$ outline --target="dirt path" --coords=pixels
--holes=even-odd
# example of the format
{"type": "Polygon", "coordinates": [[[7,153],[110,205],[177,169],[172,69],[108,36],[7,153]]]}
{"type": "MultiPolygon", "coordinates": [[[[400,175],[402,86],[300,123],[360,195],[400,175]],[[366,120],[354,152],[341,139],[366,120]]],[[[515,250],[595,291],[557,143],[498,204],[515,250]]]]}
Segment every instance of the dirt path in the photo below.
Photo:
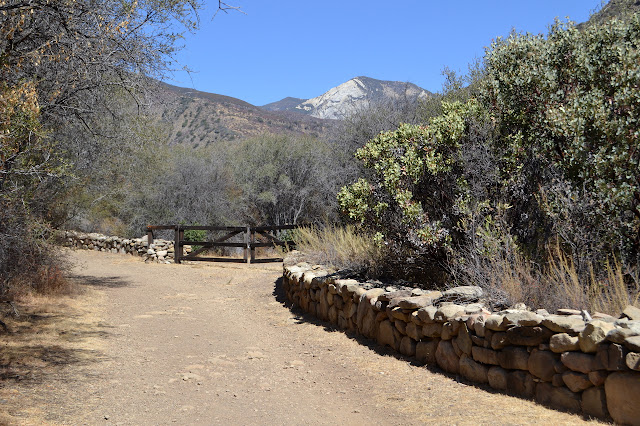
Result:
{"type": "Polygon", "coordinates": [[[164,265],[143,263],[140,259],[102,253],[77,251],[71,254],[77,265],[74,272],[88,289],[68,313],[41,315],[53,337],[48,344],[4,341],[4,378],[0,392],[0,409],[6,413],[5,422],[23,424],[121,424],[126,425],[195,424],[255,425],[386,424],[529,424],[538,423],[579,424],[582,418],[546,409],[528,401],[492,393],[398,359],[376,345],[366,346],[341,332],[334,332],[308,318],[301,320],[282,303],[276,282],[281,274],[281,264],[253,265],[223,264],[164,265]],[[20,365],[10,352],[30,353],[20,365]]]}

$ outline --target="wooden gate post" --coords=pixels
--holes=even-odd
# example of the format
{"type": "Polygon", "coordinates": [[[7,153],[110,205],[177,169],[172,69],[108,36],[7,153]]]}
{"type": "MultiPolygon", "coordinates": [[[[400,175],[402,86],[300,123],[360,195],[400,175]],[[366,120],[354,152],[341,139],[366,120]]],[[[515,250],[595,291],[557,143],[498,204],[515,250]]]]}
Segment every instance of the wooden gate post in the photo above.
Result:
{"type": "Polygon", "coordinates": [[[250,262],[254,262],[255,260],[255,246],[253,245],[255,242],[255,229],[250,229],[250,242],[251,246],[250,255],[250,262]]]}
{"type": "Polygon", "coordinates": [[[174,237],[174,261],[176,264],[180,264],[181,262],[180,258],[182,257],[182,252],[181,235],[180,226],[176,224],[175,228],[174,237]]]}
{"type": "Polygon", "coordinates": [[[153,242],[154,237],[153,230],[149,225],[147,228],[148,248],[150,248],[150,247],[153,242]]]}
{"type": "Polygon", "coordinates": [[[243,249],[244,261],[246,263],[250,263],[249,259],[250,239],[249,241],[250,230],[250,226],[247,225],[244,234],[244,251],[243,249]]]}

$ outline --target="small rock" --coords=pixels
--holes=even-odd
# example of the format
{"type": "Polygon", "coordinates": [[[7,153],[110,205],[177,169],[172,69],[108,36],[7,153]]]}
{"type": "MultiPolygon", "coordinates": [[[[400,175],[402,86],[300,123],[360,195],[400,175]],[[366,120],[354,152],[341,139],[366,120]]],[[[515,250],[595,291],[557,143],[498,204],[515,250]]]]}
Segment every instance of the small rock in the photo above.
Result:
{"type": "Polygon", "coordinates": [[[628,305],[623,311],[621,316],[627,318],[631,320],[640,320],[640,308],[636,307],[632,305],[628,305]]]}
{"type": "Polygon", "coordinates": [[[503,326],[504,317],[502,315],[498,315],[494,314],[495,315],[489,315],[485,320],[485,328],[495,331],[504,331],[508,328],[505,326],[503,326]]]}
{"type": "Polygon", "coordinates": [[[632,370],[640,371],[640,353],[630,352],[626,355],[626,365],[632,370]]]}
{"type": "Polygon", "coordinates": [[[640,352],[640,336],[634,336],[630,337],[626,337],[624,341],[624,345],[630,350],[636,352],[640,352]]]}

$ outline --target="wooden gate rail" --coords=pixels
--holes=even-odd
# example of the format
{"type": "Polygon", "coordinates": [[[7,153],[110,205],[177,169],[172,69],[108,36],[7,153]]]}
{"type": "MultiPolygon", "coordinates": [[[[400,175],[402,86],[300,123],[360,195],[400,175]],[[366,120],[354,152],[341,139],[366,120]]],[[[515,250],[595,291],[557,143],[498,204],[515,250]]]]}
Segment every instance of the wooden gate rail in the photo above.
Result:
{"type": "Polygon", "coordinates": [[[255,249],[259,247],[267,247],[280,246],[295,247],[295,243],[280,240],[271,233],[276,231],[297,229],[298,225],[264,226],[258,226],[254,227],[248,226],[241,227],[227,226],[170,225],[150,225],[146,227],[148,244],[152,245],[154,237],[153,230],[174,230],[174,262],[180,264],[182,260],[199,261],[256,263],[283,261],[282,258],[268,258],[256,259],[255,249]],[[198,257],[199,254],[212,247],[232,247],[243,248],[243,259],[215,257],[198,257]],[[184,232],[189,230],[220,231],[229,231],[224,235],[212,241],[188,241],[184,239],[184,232]],[[225,241],[241,233],[244,233],[243,242],[229,242],[225,241]],[[184,256],[184,245],[199,246],[199,248],[184,256]],[[267,239],[267,242],[256,242],[256,233],[267,239]]]}

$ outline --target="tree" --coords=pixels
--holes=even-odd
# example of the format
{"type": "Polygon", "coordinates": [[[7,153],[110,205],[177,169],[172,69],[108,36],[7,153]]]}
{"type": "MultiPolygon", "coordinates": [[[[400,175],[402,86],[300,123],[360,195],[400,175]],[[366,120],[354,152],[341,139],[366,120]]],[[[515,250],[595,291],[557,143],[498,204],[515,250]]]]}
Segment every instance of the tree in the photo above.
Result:
{"type": "Polygon", "coordinates": [[[339,164],[335,159],[335,152],[327,142],[304,136],[272,135],[267,134],[240,142],[231,150],[230,159],[234,181],[240,191],[239,200],[239,210],[244,218],[254,225],[271,225],[294,224],[302,221],[306,222],[319,221],[333,216],[339,171],[339,164]]]}
{"type": "MultiPolygon", "coordinates": [[[[0,279],[4,287],[20,271],[17,253],[24,265],[29,258],[35,269],[45,262],[42,254],[49,221],[54,219],[52,201],[58,200],[63,190],[87,177],[99,158],[103,158],[105,141],[114,140],[122,112],[127,113],[131,110],[113,102],[114,95],[126,93],[128,100],[142,110],[145,104],[144,89],[151,77],[160,77],[174,66],[174,57],[182,31],[192,31],[198,27],[198,12],[202,4],[201,0],[151,0],[133,1],[107,0],[98,2],[90,0],[0,0],[0,126],[1,134],[0,167],[0,279]],[[14,245],[21,241],[28,241],[21,245],[14,245]]],[[[219,1],[219,10],[234,8],[219,1]]]]}

